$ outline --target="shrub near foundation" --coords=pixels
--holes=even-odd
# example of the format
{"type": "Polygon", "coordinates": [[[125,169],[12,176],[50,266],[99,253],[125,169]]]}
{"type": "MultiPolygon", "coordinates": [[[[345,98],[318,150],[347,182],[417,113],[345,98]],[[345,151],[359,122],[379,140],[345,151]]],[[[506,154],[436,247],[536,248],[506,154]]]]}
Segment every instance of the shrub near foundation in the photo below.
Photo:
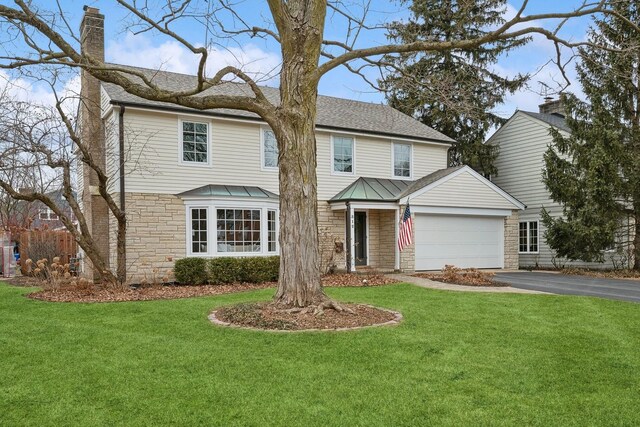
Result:
{"type": "Polygon", "coordinates": [[[175,263],[174,270],[176,281],[182,284],[198,285],[205,284],[209,281],[209,277],[207,269],[207,258],[190,257],[177,260],[175,263]]]}
{"type": "Polygon", "coordinates": [[[209,283],[259,283],[276,281],[278,278],[280,260],[278,255],[269,257],[220,257],[209,260],[209,283]]]}
{"type": "Polygon", "coordinates": [[[273,282],[278,280],[280,259],[278,255],[268,257],[220,257],[209,259],[194,257],[183,258],[175,262],[174,271],[177,283],[193,285],[240,283],[256,283],[273,282]]]}

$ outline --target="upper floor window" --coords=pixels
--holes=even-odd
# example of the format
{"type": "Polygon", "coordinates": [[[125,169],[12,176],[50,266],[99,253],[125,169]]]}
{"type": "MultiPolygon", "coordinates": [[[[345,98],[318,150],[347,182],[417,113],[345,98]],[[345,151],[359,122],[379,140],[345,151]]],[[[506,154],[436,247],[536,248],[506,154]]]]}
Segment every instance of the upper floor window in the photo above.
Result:
{"type": "Polygon", "coordinates": [[[202,123],[189,121],[182,121],[181,134],[182,162],[192,162],[196,163],[207,164],[209,160],[208,137],[208,126],[206,123],[202,123]]]}
{"type": "Polygon", "coordinates": [[[332,139],[332,171],[335,173],[352,175],[354,172],[354,139],[350,137],[344,137],[334,136],[332,139]]]}
{"type": "Polygon", "coordinates": [[[405,144],[393,143],[393,176],[401,178],[411,178],[411,160],[412,148],[410,144],[405,144]]]}
{"type": "Polygon", "coordinates": [[[519,253],[536,253],[539,251],[538,246],[538,221],[524,221],[519,223],[519,253]]]}
{"type": "Polygon", "coordinates": [[[58,220],[59,218],[57,214],[53,212],[50,208],[46,207],[39,210],[39,219],[42,220],[58,220]]]}
{"type": "Polygon", "coordinates": [[[275,135],[273,131],[268,129],[263,129],[262,146],[262,156],[263,168],[268,169],[277,169],[278,165],[278,154],[279,156],[277,141],[275,135]]]}

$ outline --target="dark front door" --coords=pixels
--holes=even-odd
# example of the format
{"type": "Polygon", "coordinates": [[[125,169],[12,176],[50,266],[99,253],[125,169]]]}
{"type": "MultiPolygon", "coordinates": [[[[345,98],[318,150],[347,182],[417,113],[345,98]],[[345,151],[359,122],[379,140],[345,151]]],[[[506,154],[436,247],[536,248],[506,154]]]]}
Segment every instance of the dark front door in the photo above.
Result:
{"type": "Polygon", "coordinates": [[[354,235],[355,257],[355,265],[360,266],[368,264],[367,255],[367,216],[366,212],[354,212],[354,235]]]}

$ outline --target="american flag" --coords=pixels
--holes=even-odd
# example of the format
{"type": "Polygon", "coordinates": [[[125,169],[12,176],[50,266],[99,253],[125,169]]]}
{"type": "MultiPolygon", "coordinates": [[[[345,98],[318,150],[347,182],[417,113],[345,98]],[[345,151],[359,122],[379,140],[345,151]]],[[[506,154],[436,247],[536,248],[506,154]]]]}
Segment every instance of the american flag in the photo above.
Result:
{"type": "Polygon", "coordinates": [[[409,202],[407,202],[400,224],[398,242],[398,247],[400,251],[401,251],[412,243],[412,221],[410,209],[409,202]]]}

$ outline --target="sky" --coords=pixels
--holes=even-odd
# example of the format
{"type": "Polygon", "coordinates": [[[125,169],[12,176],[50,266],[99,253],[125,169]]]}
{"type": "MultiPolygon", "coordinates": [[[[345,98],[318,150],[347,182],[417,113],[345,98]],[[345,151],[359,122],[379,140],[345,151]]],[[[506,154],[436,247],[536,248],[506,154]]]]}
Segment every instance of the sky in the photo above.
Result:
{"type": "MultiPolygon", "coordinates": [[[[150,32],[135,34],[136,28],[123,9],[110,0],[58,0],[71,29],[78,29],[83,12],[82,6],[86,4],[98,8],[105,16],[106,59],[111,62],[161,69],[183,73],[195,74],[197,58],[176,41],[150,32]]],[[[273,41],[258,38],[242,37],[231,39],[220,38],[194,21],[185,21],[175,27],[175,31],[190,42],[199,46],[209,43],[213,44],[210,52],[209,75],[225,65],[240,65],[246,71],[259,78],[262,83],[273,86],[278,85],[277,72],[280,62],[279,46],[273,41]]],[[[531,43],[505,57],[501,58],[494,69],[507,77],[519,73],[529,73],[533,75],[528,88],[509,96],[504,104],[497,107],[495,113],[507,118],[517,109],[535,111],[543,100],[541,94],[545,85],[555,88],[561,79],[557,67],[548,63],[555,52],[552,43],[536,35],[531,43]]],[[[319,88],[320,94],[378,103],[384,102],[384,95],[375,90],[360,77],[341,67],[323,76],[319,88]]],[[[406,6],[393,2],[373,0],[366,22],[377,24],[399,19],[406,19],[409,15],[406,6]]],[[[242,20],[256,26],[271,27],[268,10],[263,0],[238,0],[236,9],[242,20]]],[[[571,10],[580,5],[581,0],[530,0],[525,15],[539,13],[571,10]]],[[[568,21],[561,34],[564,38],[572,40],[584,40],[590,21],[587,17],[568,21]]],[[[345,20],[336,14],[328,13],[325,38],[344,41],[347,28],[345,20]]],[[[385,32],[381,30],[362,31],[354,42],[356,46],[364,47],[386,42],[385,32]]],[[[52,98],[50,91],[44,86],[20,80],[18,84],[26,88],[30,98],[50,102],[52,98]]],[[[221,20],[227,28],[240,28],[239,22],[228,14],[220,14],[221,20]]],[[[520,5],[520,1],[513,0],[508,3],[504,16],[511,17],[520,5]]],[[[359,12],[360,0],[345,0],[354,12],[359,12]]],[[[77,78],[67,82],[67,89],[76,90],[80,82],[77,78]]],[[[534,22],[552,30],[558,21],[534,22]]],[[[193,0],[206,6],[215,7],[216,1],[193,0]]],[[[54,2],[33,0],[46,8],[50,8],[54,2]]],[[[581,93],[575,81],[569,90],[581,93]]],[[[576,76],[572,65],[569,69],[570,78],[576,76]]],[[[149,4],[162,3],[162,0],[148,0],[149,4]]],[[[377,75],[372,71],[367,74],[374,79],[377,75]]]]}

